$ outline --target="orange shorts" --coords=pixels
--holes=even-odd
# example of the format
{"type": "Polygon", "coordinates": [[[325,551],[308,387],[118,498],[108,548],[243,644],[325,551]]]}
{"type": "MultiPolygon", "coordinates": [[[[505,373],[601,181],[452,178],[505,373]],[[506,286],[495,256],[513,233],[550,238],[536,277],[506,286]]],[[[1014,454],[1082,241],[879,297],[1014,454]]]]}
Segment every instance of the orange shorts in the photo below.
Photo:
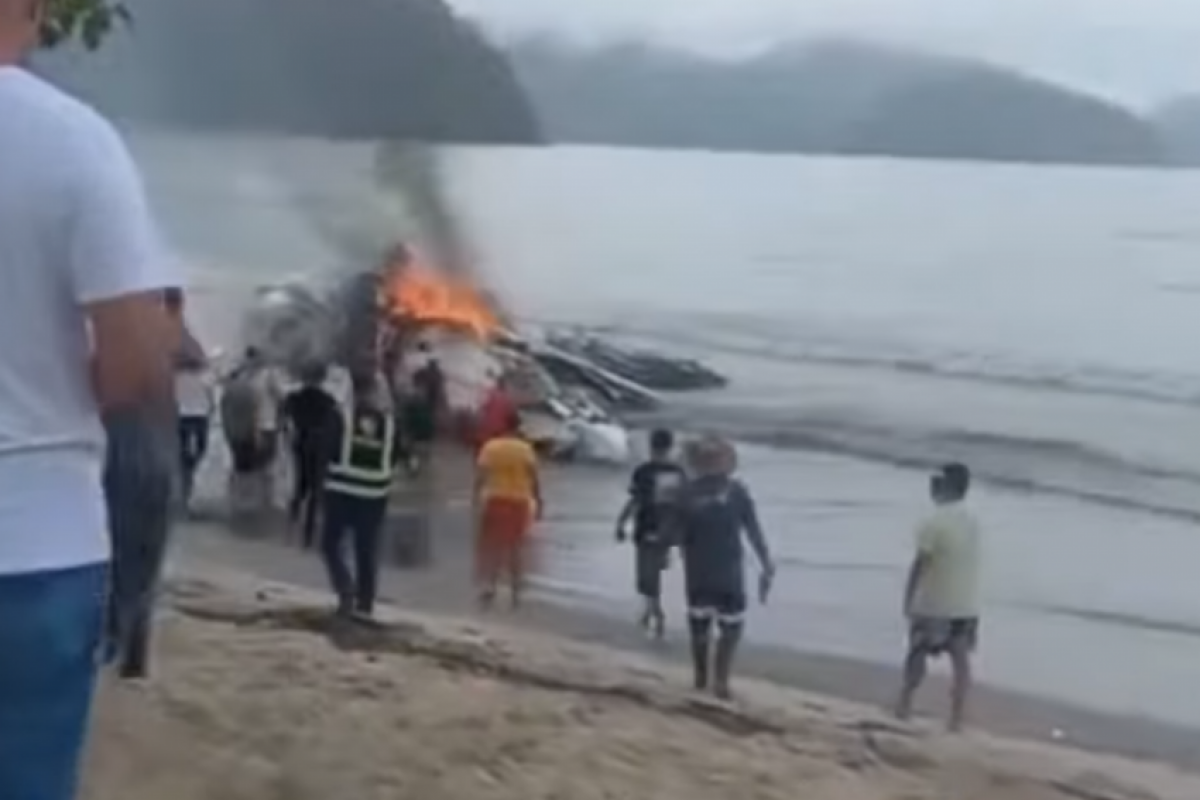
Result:
{"type": "Polygon", "coordinates": [[[493,498],[485,501],[480,515],[476,548],[477,572],[480,579],[493,578],[503,571],[515,573],[521,571],[534,516],[532,503],[526,499],[493,498]]]}

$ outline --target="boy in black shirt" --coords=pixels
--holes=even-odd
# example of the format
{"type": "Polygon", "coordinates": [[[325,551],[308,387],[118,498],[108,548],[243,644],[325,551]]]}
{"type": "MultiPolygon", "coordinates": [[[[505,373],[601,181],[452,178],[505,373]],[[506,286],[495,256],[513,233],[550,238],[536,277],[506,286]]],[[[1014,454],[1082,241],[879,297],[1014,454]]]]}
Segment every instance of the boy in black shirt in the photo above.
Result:
{"type": "Polygon", "coordinates": [[[616,534],[618,542],[624,542],[628,536],[626,530],[631,517],[634,523],[636,589],[646,602],[640,624],[659,639],[665,631],[665,616],[661,601],[662,572],[667,568],[670,547],[676,543],[677,509],[679,495],[686,481],[686,473],[673,458],[674,438],[671,431],[660,429],[652,432],[650,439],[650,459],[637,467],[631,477],[628,500],[619,516],[616,534]]]}
{"type": "Polygon", "coordinates": [[[323,364],[312,364],[305,368],[302,375],[302,386],[288,395],[283,402],[282,416],[291,441],[293,461],[294,488],[289,507],[289,514],[292,524],[301,526],[303,546],[307,549],[314,545],[317,514],[320,501],[324,462],[328,445],[327,440],[342,414],[337,401],[323,386],[327,376],[327,370],[323,364]]]}

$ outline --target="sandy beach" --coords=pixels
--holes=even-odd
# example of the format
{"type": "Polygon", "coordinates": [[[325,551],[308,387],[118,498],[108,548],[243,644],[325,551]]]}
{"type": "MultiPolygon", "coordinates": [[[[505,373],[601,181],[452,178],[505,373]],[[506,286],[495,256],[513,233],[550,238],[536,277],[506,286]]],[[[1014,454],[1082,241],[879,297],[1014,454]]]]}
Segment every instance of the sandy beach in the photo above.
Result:
{"type": "MultiPolygon", "coordinates": [[[[612,518],[623,499],[626,474],[576,467],[546,471],[550,511],[538,534],[544,555],[531,603],[518,616],[471,619],[461,474],[436,500],[436,562],[421,572],[388,568],[381,595],[406,614],[399,629],[332,642],[317,611],[329,604],[321,563],[261,531],[233,537],[218,524],[181,528],[155,680],[145,687],[107,687],[101,704],[91,797],[403,797],[445,788],[449,797],[689,795],[879,798],[1142,800],[1200,796],[1191,779],[1124,759],[1147,759],[1200,775],[1200,601],[1194,587],[1197,463],[1194,359],[1173,345],[1195,327],[1189,281],[1196,185],[1155,175],[994,170],[972,167],[595,152],[556,149],[552,153],[454,153],[454,182],[484,269],[522,319],[623,330],[675,354],[696,356],[730,376],[730,389],[672,401],[679,429],[720,430],[744,443],[742,467],[776,547],[781,576],[770,606],[754,608],[741,667],[745,697],[736,722],[681,692],[684,651],[678,573],[668,576],[672,638],[653,648],[634,629],[628,553],[612,544],[612,518]],[[981,477],[973,501],[990,534],[974,733],[961,740],[891,726],[876,713],[893,695],[903,624],[897,603],[911,551],[911,522],[925,511],[925,469],[945,458],[968,461],[981,477]],[[257,577],[229,584],[214,577],[233,567],[257,577]],[[294,587],[259,598],[262,581],[294,587]],[[1113,326],[1130,315],[1159,325],[1113,326]]],[[[234,350],[243,308],[259,286],[344,267],[345,254],[292,200],[293,181],[273,158],[282,143],[170,136],[145,157],[152,191],[195,275],[197,328],[206,342],[234,350]]],[[[307,143],[296,153],[307,198],[352,214],[385,207],[367,170],[376,146],[307,143]]],[[[935,678],[920,712],[940,715],[946,687],[935,678]]],[[[206,464],[221,485],[221,457],[206,464]]]]}
{"type": "MultiPolygon", "coordinates": [[[[674,669],[688,662],[678,569],[667,574],[669,634],[666,644],[652,646],[632,623],[639,608],[629,581],[630,553],[612,543],[611,516],[620,500],[624,475],[571,466],[546,469],[547,495],[553,502],[535,537],[540,549],[531,601],[520,615],[503,619],[521,629],[633,653],[674,669]]],[[[1194,725],[1163,720],[1118,688],[1099,695],[1111,703],[1097,705],[1078,703],[1068,694],[1022,690],[993,681],[985,667],[996,659],[1025,659],[1028,671],[1073,671],[1077,681],[1087,683],[1103,665],[1092,662],[1089,651],[1076,651],[1064,662],[1041,649],[1041,643],[1008,642],[1001,635],[1012,628],[998,615],[988,614],[981,660],[983,668],[972,715],[974,726],[1009,738],[1030,739],[1163,762],[1200,774],[1200,731],[1194,725]]],[[[738,672],[759,680],[881,708],[894,702],[901,635],[898,627],[858,630],[863,621],[836,613],[810,590],[820,575],[784,559],[778,598],[753,609],[738,672]],[[836,627],[884,645],[879,656],[860,657],[823,646],[820,630],[836,627]]],[[[469,616],[475,614],[470,587],[470,536],[467,506],[469,459],[452,447],[440,453],[432,500],[407,483],[395,498],[397,515],[431,512],[433,562],[420,570],[397,568],[389,545],[380,588],[383,599],[402,609],[438,615],[469,616]]],[[[318,557],[285,544],[281,532],[252,527],[234,534],[220,521],[223,449],[218,448],[206,466],[203,501],[211,522],[192,522],[177,529],[175,551],[182,563],[197,565],[203,570],[237,568],[274,581],[318,591],[327,603],[327,578],[318,557]]],[[[945,665],[938,664],[918,711],[932,717],[944,716],[947,694],[945,665]]],[[[893,608],[898,591],[863,593],[862,587],[843,574],[842,586],[828,588],[848,603],[876,600],[885,610],[893,608]]],[[[819,471],[810,470],[787,491],[814,494],[819,471]]],[[[857,531],[837,526],[826,539],[862,540],[857,531]]],[[[751,474],[773,476],[772,467],[754,462],[751,474]]],[[[786,487],[767,486],[767,504],[786,487]]],[[[804,545],[814,545],[813,532],[805,531],[804,545]]]]}
{"type": "Polygon", "coordinates": [[[157,677],[141,686],[105,684],[99,701],[84,800],[209,800],[452,797],[462,800],[654,796],[658,798],[808,798],[812,800],[1181,800],[1200,796],[1200,781],[1164,767],[972,734],[948,739],[927,728],[896,725],[870,709],[756,682],[744,682],[737,705],[722,706],[684,691],[681,673],[639,657],[473,620],[386,611],[378,628],[332,626],[321,595],[229,571],[178,569],[164,603],[157,677]]]}

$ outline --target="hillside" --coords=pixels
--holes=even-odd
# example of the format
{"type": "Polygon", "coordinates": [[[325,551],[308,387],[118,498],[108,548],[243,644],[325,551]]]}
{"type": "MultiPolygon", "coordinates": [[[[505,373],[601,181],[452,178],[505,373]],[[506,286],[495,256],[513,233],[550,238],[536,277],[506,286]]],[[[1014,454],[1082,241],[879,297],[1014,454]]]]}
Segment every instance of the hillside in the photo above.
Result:
{"type": "Polygon", "coordinates": [[[901,88],[884,97],[842,143],[841,152],[900,155],[918,157],[1065,163],[1125,164],[1163,164],[1168,157],[1154,128],[1133,114],[1089,96],[1068,92],[1036,81],[988,69],[964,68],[961,72],[936,76],[901,88]]]}
{"type": "Polygon", "coordinates": [[[134,26],[113,36],[98,53],[55,51],[38,56],[37,69],[120,117],[199,129],[277,131],[331,137],[396,138],[428,141],[526,143],[538,140],[537,122],[505,57],[439,0],[126,0],[134,16],[134,26]]]}
{"type": "Polygon", "coordinates": [[[1152,119],[1157,126],[1161,137],[1176,162],[1192,166],[1200,166],[1200,95],[1186,95],[1174,99],[1163,105],[1154,112],[1152,119]]]}
{"type": "Polygon", "coordinates": [[[577,52],[535,40],[513,46],[510,57],[541,118],[547,137],[557,141],[767,152],[862,153],[1011,161],[1162,164],[1165,154],[1153,127],[1122,107],[992,66],[851,42],[830,41],[776,50],[755,58],[732,62],[633,45],[577,52]]]}

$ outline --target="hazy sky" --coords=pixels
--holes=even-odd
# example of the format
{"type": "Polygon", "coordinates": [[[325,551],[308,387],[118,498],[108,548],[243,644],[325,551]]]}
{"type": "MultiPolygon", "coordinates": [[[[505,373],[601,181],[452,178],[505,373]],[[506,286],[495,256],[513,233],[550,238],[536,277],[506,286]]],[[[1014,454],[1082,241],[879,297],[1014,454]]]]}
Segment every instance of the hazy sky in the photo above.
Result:
{"type": "Polygon", "coordinates": [[[591,42],[630,37],[648,38],[711,51],[757,49],[782,39],[830,35],[853,35],[972,56],[1012,65],[1131,101],[1145,102],[1183,91],[1200,91],[1200,0],[452,0],[452,5],[506,34],[552,32],[591,42]]]}

